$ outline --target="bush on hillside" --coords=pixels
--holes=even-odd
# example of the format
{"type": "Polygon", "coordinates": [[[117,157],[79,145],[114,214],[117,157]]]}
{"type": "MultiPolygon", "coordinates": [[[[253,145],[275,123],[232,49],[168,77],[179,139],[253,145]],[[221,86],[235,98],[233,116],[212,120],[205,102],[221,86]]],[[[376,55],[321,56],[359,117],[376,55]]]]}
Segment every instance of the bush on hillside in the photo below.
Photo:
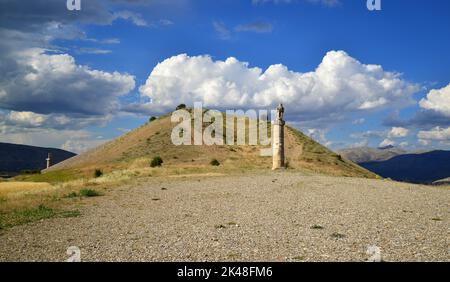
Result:
{"type": "Polygon", "coordinates": [[[161,157],[157,156],[158,157],[154,157],[151,162],[150,165],[152,167],[160,167],[163,163],[163,161],[161,157]]]}
{"type": "Polygon", "coordinates": [[[103,172],[99,169],[95,169],[94,176],[96,178],[101,177],[103,174],[103,172]]]}
{"type": "Polygon", "coordinates": [[[215,166],[219,166],[220,164],[220,163],[217,159],[213,159],[212,161],[211,159],[210,165],[215,166]]]}

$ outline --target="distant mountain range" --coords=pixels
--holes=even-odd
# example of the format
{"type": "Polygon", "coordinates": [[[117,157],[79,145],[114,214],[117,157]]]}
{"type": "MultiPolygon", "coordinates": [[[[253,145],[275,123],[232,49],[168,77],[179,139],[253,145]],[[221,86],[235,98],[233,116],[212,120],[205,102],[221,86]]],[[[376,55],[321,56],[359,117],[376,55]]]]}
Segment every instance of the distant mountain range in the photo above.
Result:
{"type": "Polygon", "coordinates": [[[0,175],[14,175],[25,170],[41,170],[46,168],[46,160],[48,153],[52,153],[53,164],[55,164],[72,157],[76,155],[74,153],[59,149],[38,147],[33,146],[4,143],[0,143],[0,175]]]}
{"type": "Polygon", "coordinates": [[[338,150],[337,153],[343,156],[343,157],[356,163],[361,163],[375,161],[382,161],[387,160],[395,156],[404,154],[408,153],[406,150],[392,146],[388,146],[379,148],[363,147],[353,148],[338,150]]]}
{"type": "Polygon", "coordinates": [[[361,166],[383,177],[405,182],[430,184],[437,181],[450,177],[450,151],[438,151],[407,153],[403,150],[391,146],[382,148],[361,148],[347,149],[339,151],[342,156],[355,162],[361,166]]]}

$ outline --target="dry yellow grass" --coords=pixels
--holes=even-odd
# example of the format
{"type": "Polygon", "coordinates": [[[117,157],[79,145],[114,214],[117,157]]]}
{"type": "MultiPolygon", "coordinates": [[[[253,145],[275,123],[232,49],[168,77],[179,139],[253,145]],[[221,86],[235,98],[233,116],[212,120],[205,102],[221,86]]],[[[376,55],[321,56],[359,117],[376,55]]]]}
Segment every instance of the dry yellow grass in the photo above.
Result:
{"type": "MultiPolygon", "coordinates": [[[[251,146],[224,145],[220,146],[176,146],[172,144],[171,139],[172,128],[176,125],[170,121],[170,115],[166,115],[152,122],[142,126],[110,142],[58,164],[45,171],[43,176],[60,171],[69,171],[78,170],[91,175],[95,169],[101,169],[105,174],[117,170],[128,171],[141,170],[149,167],[151,159],[159,155],[163,160],[163,167],[168,170],[148,171],[143,171],[144,176],[147,172],[151,176],[164,176],[174,174],[197,173],[224,173],[237,170],[246,172],[257,169],[270,170],[272,165],[272,158],[260,156],[260,149],[268,147],[259,145],[251,146]],[[220,162],[220,167],[213,167],[209,164],[213,158],[220,162]]],[[[338,176],[343,176],[375,178],[376,175],[343,158],[296,130],[288,126],[285,131],[286,151],[287,160],[291,169],[303,172],[310,172],[338,176]]],[[[248,129],[246,134],[248,138],[248,129]]]]}
{"type": "Polygon", "coordinates": [[[26,194],[34,193],[38,193],[55,189],[51,184],[44,182],[0,182],[0,197],[4,198],[17,197],[26,194]]]}

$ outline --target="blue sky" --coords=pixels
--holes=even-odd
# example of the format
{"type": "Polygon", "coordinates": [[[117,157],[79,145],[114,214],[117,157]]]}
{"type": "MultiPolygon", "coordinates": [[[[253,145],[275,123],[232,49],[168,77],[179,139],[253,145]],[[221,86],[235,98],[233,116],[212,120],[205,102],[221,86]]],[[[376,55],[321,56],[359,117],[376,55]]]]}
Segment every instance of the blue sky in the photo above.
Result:
{"type": "Polygon", "coordinates": [[[202,100],[211,108],[271,108],[279,102],[286,103],[288,121],[322,143],[334,149],[355,146],[376,146],[392,144],[412,150],[421,149],[450,148],[450,35],[450,2],[443,0],[424,1],[382,0],[382,11],[368,11],[365,0],[292,0],[264,1],[128,0],[102,0],[82,1],[82,11],[67,11],[65,0],[12,1],[0,0],[0,34],[4,39],[0,45],[0,142],[8,142],[59,147],[79,152],[113,138],[144,123],[149,116],[173,109],[174,105],[202,100]]]}

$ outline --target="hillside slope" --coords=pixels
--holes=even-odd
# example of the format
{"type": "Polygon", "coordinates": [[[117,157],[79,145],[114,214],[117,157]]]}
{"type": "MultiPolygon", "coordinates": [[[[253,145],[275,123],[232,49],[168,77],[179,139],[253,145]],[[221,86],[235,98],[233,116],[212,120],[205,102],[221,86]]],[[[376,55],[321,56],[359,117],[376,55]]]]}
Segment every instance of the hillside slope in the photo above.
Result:
{"type": "Polygon", "coordinates": [[[447,178],[438,180],[433,182],[433,185],[450,185],[450,177],[447,178]]]}
{"type": "MultiPolygon", "coordinates": [[[[252,169],[270,169],[272,164],[272,157],[260,157],[261,146],[227,146],[176,146],[172,144],[170,136],[175,123],[171,123],[170,116],[166,115],[150,123],[144,125],[112,141],[51,167],[48,171],[71,169],[88,170],[92,171],[98,167],[106,171],[118,169],[149,167],[150,160],[156,156],[160,156],[164,161],[163,167],[188,168],[198,167],[209,168],[211,159],[217,159],[221,164],[219,169],[247,170],[252,169]]],[[[316,172],[331,175],[365,177],[374,178],[376,175],[341,157],[293,128],[287,127],[285,132],[287,160],[290,168],[316,172]]]]}
{"type": "Polygon", "coordinates": [[[72,157],[76,155],[74,153],[59,149],[38,147],[33,146],[4,143],[0,143],[0,172],[5,173],[17,173],[23,170],[43,170],[46,166],[46,160],[48,153],[52,153],[53,157],[53,162],[57,163],[72,157]]]}
{"type": "Polygon", "coordinates": [[[406,154],[397,156],[385,161],[376,162],[360,163],[360,165],[373,172],[384,177],[390,178],[395,180],[416,183],[424,183],[428,184],[433,182],[450,176],[450,151],[434,151],[420,154],[406,154]]]}

